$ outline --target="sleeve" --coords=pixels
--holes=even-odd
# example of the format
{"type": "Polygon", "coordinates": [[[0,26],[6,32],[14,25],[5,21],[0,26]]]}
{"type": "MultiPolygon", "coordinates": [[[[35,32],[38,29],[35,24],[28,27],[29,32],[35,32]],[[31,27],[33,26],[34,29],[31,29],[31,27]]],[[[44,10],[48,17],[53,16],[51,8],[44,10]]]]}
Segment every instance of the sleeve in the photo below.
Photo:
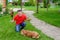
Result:
{"type": "Polygon", "coordinates": [[[26,21],[27,17],[25,14],[25,19],[26,21]]]}

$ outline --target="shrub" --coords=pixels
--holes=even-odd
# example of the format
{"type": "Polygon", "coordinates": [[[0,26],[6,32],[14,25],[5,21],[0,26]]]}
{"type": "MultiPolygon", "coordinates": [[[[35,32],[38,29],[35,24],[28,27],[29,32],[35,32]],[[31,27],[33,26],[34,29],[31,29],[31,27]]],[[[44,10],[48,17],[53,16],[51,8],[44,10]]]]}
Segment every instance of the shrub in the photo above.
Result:
{"type": "Polygon", "coordinates": [[[25,2],[25,6],[35,6],[36,4],[36,0],[29,0],[29,2],[25,2]]]}
{"type": "Polygon", "coordinates": [[[36,4],[36,0],[29,0],[29,3],[32,5],[30,6],[35,6],[36,4]]]}
{"type": "Polygon", "coordinates": [[[12,4],[10,3],[6,6],[11,7],[12,7],[12,4]]]}
{"type": "Polygon", "coordinates": [[[19,4],[17,2],[13,2],[12,4],[17,6],[19,4]]]}
{"type": "Polygon", "coordinates": [[[12,4],[17,6],[18,4],[18,0],[13,0],[13,3],[12,4]]]}
{"type": "Polygon", "coordinates": [[[4,15],[9,14],[9,10],[6,6],[6,9],[4,13],[2,14],[6,14],[4,15]]]}
{"type": "Polygon", "coordinates": [[[60,5],[60,1],[59,0],[58,5],[60,5]]]}
{"type": "Polygon", "coordinates": [[[1,13],[2,9],[2,5],[0,5],[0,18],[2,16],[1,13]]]}
{"type": "Polygon", "coordinates": [[[28,2],[25,2],[24,6],[30,6],[32,5],[28,2]]]}

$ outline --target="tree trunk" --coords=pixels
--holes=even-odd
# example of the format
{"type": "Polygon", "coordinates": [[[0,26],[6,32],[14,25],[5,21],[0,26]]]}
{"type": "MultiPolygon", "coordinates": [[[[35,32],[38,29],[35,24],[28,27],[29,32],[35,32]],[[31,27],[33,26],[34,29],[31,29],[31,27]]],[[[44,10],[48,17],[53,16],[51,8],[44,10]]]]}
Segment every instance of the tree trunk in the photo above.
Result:
{"type": "Polygon", "coordinates": [[[22,9],[22,0],[20,1],[21,3],[21,11],[22,9]]]}
{"type": "Polygon", "coordinates": [[[47,7],[47,11],[48,11],[49,1],[50,0],[47,0],[47,5],[46,3],[47,7]]]}
{"type": "Polygon", "coordinates": [[[38,7],[39,9],[39,4],[38,0],[37,1],[37,14],[39,12],[38,7]]]}
{"type": "Polygon", "coordinates": [[[6,0],[3,0],[3,8],[6,8],[6,0]]]}

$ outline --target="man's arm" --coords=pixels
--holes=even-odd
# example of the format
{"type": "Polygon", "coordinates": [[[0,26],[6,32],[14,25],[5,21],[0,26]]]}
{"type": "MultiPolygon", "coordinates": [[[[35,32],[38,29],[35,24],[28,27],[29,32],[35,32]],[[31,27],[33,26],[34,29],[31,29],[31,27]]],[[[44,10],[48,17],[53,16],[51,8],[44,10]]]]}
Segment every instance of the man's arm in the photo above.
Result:
{"type": "Polygon", "coordinates": [[[23,21],[30,21],[31,20],[26,14],[25,16],[25,20],[23,21]]]}
{"type": "Polygon", "coordinates": [[[11,19],[11,22],[13,22],[17,19],[16,18],[15,16],[12,21],[11,19]]]}
{"type": "Polygon", "coordinates": [[[14,20],[11,20],[11,22],[14,22],[14,20]]]}
{"type": "Polygon", "coordinates": [[[28,16],[25,21],[30,21],[31,20],[28,16]]]}
{"type": "Polygon", "coordinates": [[[32,19],[28,18],[25,20],[29,21],[32,19]]]}

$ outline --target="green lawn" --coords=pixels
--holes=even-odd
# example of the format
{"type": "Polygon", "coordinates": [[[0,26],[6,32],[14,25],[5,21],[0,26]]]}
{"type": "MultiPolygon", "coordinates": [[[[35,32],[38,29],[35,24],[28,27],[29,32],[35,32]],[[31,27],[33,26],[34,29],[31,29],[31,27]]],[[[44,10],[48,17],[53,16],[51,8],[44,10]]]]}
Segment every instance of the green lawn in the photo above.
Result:
{"type": "MultiPolygon", "coordinates": [[[[45,21],[45,22],[55,26],[60,27],[60,12],[59,8],[49,8],[47,13],[47,9],[45,8],[39,8],[39,13],[35,13],[34,16],[39,19],[45,21]]],[[[28,10],[32,10],[36,12],[36,7],[28,7],[30,8],[26,7],[24,7],[28,10]]]]}
{"type": "MultiPolygon", "coordinates": [[[[11,23],[10,21],[11,17],[8,15],[6,16],[0,17],[0,40],[34,40],[36,39],[29,38],[25,36],[23,36],[19,33],[21,32],[15,32],[15,23],[11,23]]],[[[39,39],[37,40],[55,40],[51,38],[42,33],[41,31],[36,29],[35,27],[30,24],[30,22],[27,22],[27,24],[25,28],[27,30],[31,30],[36,31],[41,35],[39,39]]]]}
{"type": "Polygon", "coordinates": [[[8,8],[20,8],[22,6],[17,5],[19,6],[15,5],[8,4],[8,6],[7,4],[8,8]]]}
{"type": "Polygon", "coordinates": [[[57,10],[49,10],[48,12],[46,11],[42,11],[40,10],[38,14],[36,13],[33,15],[39,19],[44,21],[50,24],[55,26],[60,27],[60,12],[57,10]]]}
{"type": "MultiPolygon", "coordinates": [[[[35,6],[25,6],[24,8],[27,10],[31,10],[36,12],[37,7],[35,6]]],[[[60,8],[59,7],[57,8],[47,8],[50,10],[59,10],[60,8]]],[[[39,7],[40,12],[42,9],[43,11],[47,9],[45,8],[41,8],[39,7]]]]}

